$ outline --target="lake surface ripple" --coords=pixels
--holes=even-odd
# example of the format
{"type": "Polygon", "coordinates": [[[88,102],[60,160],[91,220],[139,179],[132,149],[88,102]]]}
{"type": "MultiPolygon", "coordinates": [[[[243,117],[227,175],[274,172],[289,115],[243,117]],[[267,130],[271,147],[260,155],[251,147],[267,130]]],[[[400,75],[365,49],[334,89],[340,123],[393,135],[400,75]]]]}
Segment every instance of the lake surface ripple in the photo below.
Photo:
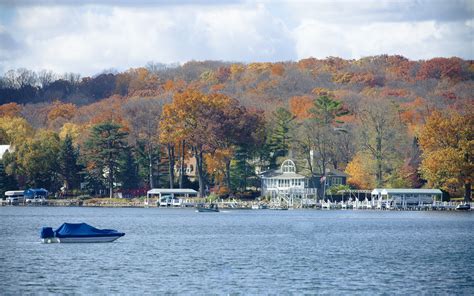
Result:
{"type": "Polygon", "coordinates": [[[276,211],[267,210],[227,211],[216,213],[198,213],[193,209],[86,208],[18,207],[0,207],[0,294],[46,294],[51,293],[74,294],[266,294],[474,294],[474,213],[442,212],[323,211],[308,210],[276,211]],[[99,244],[40,244],[39,233],[42,226],[58,227],[64,222],[85,222],[99,228],[110,228],[125,232],[125,236],[113,243],[99,244]]]}

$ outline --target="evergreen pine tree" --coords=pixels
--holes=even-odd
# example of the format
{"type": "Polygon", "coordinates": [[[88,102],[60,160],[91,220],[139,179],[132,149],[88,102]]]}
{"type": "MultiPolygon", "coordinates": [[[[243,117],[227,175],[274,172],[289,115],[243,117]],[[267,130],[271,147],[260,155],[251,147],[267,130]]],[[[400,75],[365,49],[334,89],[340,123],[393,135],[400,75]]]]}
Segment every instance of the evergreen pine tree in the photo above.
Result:
{"type": "Polygon", "coordinates": [[[242,146],[237,146],[234,159],[231,163],[231,178],[232,190],[245,191],[249,184],[249,178],[250,178],[255,176],[255,171],[253,167],[248,162],[251,158],[250,151],[246,147],[242,146]]]}
{"type": "Polygon", "coordinates": [[[278,157],[286,156],[288,153],[290,145],[290,137],[289,133],[294,116],[286,109],[281,107],[273,112],[273,125],[270,132],[270,136],[267,143],[269,150],[271,154],[270,159],[270,167],[272,168],[276,167],[276,161],[278,157]]]}
{"type": "Polygon", "coordinates": [[[114,185],[119,167],[119,161],[122,152],[126,146],[125,138],[128,133],[121,131],[121,125],[111,122],[103,122],[92,127],[90,135],[85,144],[85,155],[88,168],[93,175],[97,176],[101,176],[106,179],[107,185],[109,189],[109,197],[112,198],[114,185]]]}
{"type": "Polygon", "coordinates": [[[138,166],[135,159],[130,147],[126,147],[123,152],[120,162],[120,166],[118,174],[118,180],[121,184],[123,189],[138,189],[140,180],[138,173],[138,166]]]}
{"type": "Polygon", "coordinates": [[[61,143],[59,154],[58,159],[59,157],[60,177],[63,183],[64,191],[66,192],[77,187],[79,183],[79,176],[80,168],[78,164],[78,159],[79,153],[77,149],[73,145],[71,136],[68,133],[65,138],[61,143]]]}

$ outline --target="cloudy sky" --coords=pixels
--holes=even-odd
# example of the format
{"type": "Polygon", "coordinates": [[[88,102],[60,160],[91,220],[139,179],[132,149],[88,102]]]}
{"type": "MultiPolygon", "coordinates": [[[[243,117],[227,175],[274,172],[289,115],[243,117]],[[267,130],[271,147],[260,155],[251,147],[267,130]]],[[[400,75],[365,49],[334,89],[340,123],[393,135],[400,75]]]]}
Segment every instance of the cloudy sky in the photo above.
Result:
{"type": "Polygon", "coordinates": [[[441,56],[446,57],[456,56],[466,59],[474,59],[474,0],[406,0],[282,1],[247,1],[217,0],[177,1],[125,0],[111,1],[0,0],[0,74],[12,68],[26,67],[33,70],[50,69],[58,73],[73,72],[90,75],[112,68],[122,71],[131,67],[143,66],[149,61],[165,63],[183,63],[190,60],[215,60],[249,62],[256,61],[280,61],[297,60],[309,57],[323,58],[333,56],[355,59],[365,56],[383,54],[399,54],[415,60],[441,56]]]}

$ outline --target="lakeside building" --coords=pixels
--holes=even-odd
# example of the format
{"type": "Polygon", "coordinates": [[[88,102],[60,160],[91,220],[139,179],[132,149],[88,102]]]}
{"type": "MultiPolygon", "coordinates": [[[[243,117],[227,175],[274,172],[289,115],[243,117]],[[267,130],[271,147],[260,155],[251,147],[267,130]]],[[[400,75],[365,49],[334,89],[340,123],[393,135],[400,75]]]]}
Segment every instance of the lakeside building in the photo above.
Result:
{"type": "Polygon", "coordinates": [[[281,207],[285,208],[292,207],[301,207],[314,205],[316,202],[317,188],[309,188],[308,183],[308,178],[305,176],[297,173],[296,165],[290,158],[282,162],[280,169],[265,171],[260,174],[261,182],[261,196],[271,197],[271,206],[277,208],[281,207]]]}
{"type": "Polygon", "coordinates": [[[333,186],[343,185],[347,184],[348,175],[345,173],[336,169],[330,168],[326,168],[326,175],[320,174],[314,174],[312,178],[309,179],[308,183],[308,187],[315,188],[318,190],[318,196],[323,199],[323,195],[327,192],[325,191],[333,186]]]}
{"type": "Polygon", "coordinates": [[[271,196],[277,192],[286,191],[303,191],[306,189],[310,189],[317,192],[319,197],[323,197],[323,195],[328,188],[339,185],[346,185],[348,175],[338,170],[330,168],[326,169],[326,174],[314,174],[310,177],[297,173],[297,169],[293,160],[287,158],[281,165],[280,169],[276,170],[271,170],[260,173],[262,196],[271,196]]]}
{"type": "Polygon", "coordinates": [[[302,189],[306,188],[307,181],[305,176],[301,175],[296,172],[296,167],[295,163],[291,160],[287,158],[281,165],[280,169],[276,170],[271,170],[260,173],[261,182],[262,196],[268,196],[280,191],[284,191],[292,189],[302,189]]]}
{"type": "Polygon", "coordinates": [[[158,196],[158,205],[161,206],[165,205],[166,206],[182,206],[184,201],[181,197],[186,198],[195,197],[199,194],[197,191],[192,189],[168,188],[154,188],[147,191],[147,198],[145,204],[148,205],[149,203],[149,199],[154,196],[158,196]]]}
{"type": "MultiPolygon", "coordinates": [[[[190,157],[185,159],[183,164],[184,168],[184,175],[191,181],[197,181],[196,158],[193,156],[190,157]]],[[[174,167],[174,171],[177,177],[180,173],[180,165],[179,160],[174,167]]]]}
{"type": "Polygon", "coordinates": [[[8,150],[9,152],[13,151],[11,145],[0,145],[0,158],[1,160],[3,156],[8,150]]]}
{"type": "Polygon", "coordinates": [[[432,204],[436,201],[442,201],[442,191],[438,189],[419,189],[397,188],[376,188],[371,192],[372,202],[373,206],[384,207],[398,207],[405,208],[415,206],[421,206],[427,204],[432,204]]]}

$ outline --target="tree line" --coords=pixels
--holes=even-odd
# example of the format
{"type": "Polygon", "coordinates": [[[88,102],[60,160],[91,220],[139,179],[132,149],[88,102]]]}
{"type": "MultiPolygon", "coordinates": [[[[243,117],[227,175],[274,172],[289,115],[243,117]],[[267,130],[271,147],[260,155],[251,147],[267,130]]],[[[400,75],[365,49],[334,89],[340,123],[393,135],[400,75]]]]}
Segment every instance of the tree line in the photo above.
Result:
{"type": "Polygon", "coordinates": [[[115,186],[125,184],[127,180],[136,180],[128,188],[191,186],[205,190],[212,184],[218,192],[227,193],[256,187],[255,167],[261,170],[277,167],[284,157],[295,158],[299,170],[308,176],[325,172],[327,167],[343,170],[350,175],[349,184],[355,188],[437,186],[458,197],[467,191],[470,183],[472,159],[468,152],[464,157],[468,165],[461,165],[461,159],[440,158],[445,154],[454,157],[454,153],[431,154],[425,147],[440,148],[423,138],[433,114],[448,121],[457,118],[467,123],[467,130],[458,135],[458,130],[438,134],[431,132],[431,138],[465,139],[455,149],[460,156],[472,140],[472,125],[468,115],[472,110],[474,63],[457,58],[436,58],[425,61],[412,61],[400,56],[381,55],[354,60],[335,58],[320,59],[308,58],[296,62],[254,63],[245,64],[210,61],[195,61],[173,66],[151,63],[143,67],[120,72],[109,70],[92,77],[81,77],[75,74],[58,75],[50,71],[35,72],[24,69],[10,70],[0,78],[0,144],[13,144],[15,150],[5,157],[14,159],[1,168],[4,183],[15,181],[21,186],[46,184],[52,191],[67,187],[57,168],[49,168],[52,173],[39,173],[38,169],[47,168],[47,164],[32,166],[25,156],[37,162],[43,158],[58,159],[59,147],[68,134],[76,151],[78,168],[76,190],[80,184],[88,184],[91,194],[97,194],[111,188],[110,182],[97,172],[110,170],[94,162],[86,141],[92,134],[94,127],[106,122],[117,125],[124,142],[111,172],[115,186]],[[196,168],[204,178],[194,184],[186,178],[185,165],[191,157],[196,157],[196,168]],[[133,171],[138,177],[122,177],[120,171],[133,171]],[[127,163],[133,170],[119,168],[127,163]],[[50,153],[42,155],[44,149],[50,149],[50,153]],[[444,166],[443,172],[435,171],[444,166]]]}
{"type": "MultiPolygon", "coordinates": [[[[353,188],[369,189],[386,186],[418,188],[424,185],[440,187],[456,196],[463,194],[468,200],[473,174],[472,151],[474,140],[472,106],[467,106],[464,113],[453,110],[434,111],[412,139],[405,122],[401,119],[399,110],[394,102],[375,93],[362,99],[356,112],[351,111],[329,91],[315,90],[305,110],[278,108],[267,117],[262,110],[252,110],[243,106],[235,99],[220,93],[204,93],[192,87],[174,95],[171,101],[152,98],[137,98],[121,102],[122,117],[104,116],[100,122],[81,125],[65,122],[57,132],[52,129],[35,129],[14,110],[21,107],[10,104],[0,106],[0,143],[12,145],[12,150],[4,154],[0,174],[2,190],[18,187],[42,187],[54,192],[72,193],[81,190],[92,195],[113,195],[114,189],[129,190],[154,187],[193,187],[184,172],[186,160],[193,156],[196,160],[197,182],[195,186],[203,197],[210,186],[214,186],[219,194],[223,195],[258,187],[256,168],[264,170],[277,168],[283,159],[290,157],[297,161],[300,172],[310,176],[324,174],[329,167],[344,170],[349,174],[349,183],[353,188]]],[[[65,106],[57,106],[60,111],[65,106]]]]}

